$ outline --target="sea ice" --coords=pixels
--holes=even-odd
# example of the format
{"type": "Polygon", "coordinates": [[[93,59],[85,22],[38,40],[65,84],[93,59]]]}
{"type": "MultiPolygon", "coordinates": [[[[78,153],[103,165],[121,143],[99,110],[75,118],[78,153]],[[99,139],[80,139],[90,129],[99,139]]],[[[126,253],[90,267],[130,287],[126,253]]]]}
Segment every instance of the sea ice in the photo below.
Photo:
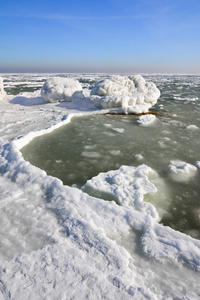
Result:
{"type": "Polygon", "coordinates": [[[125,166],[121,166],[120,169],[99,174],[86,182],[85,187],[89,187],[99,191],[108,193],[113,195],[119,202],[123,206],[135,208],[142,211],[148,211],[152,216],[154,218],[158,219],[158,214],[154,206],[150,203],[144,202],[144,195],[150,193],[155,193],[157,190],[154,184],[150,182],[148,177],[155,176],[157,172],[145,165],[141,165],[137,167],[125,166]]]}
{"type": "Polygon", "coordinates": [[[188,125],[186,128],[190,130],[195,130],[200,129],[195,125],[188,125]]]}
{"type": "Polygon", "coordinates": [[[200,161],[196,161],[195,164],[196,167],[199,168],[200,168],[200,161]]]}
{"type": "MultiPolygon", "coordinates": [[[[77,189],[65,186],[57,179],[49,176],[43,171],[24,161],[19,149],[29,142],[33,137],[49,132],[70,121],[72,117],[71,110],[63,110],[61,106],[52,104],[25,106],[12,102],[8,95],[8,101],[2,101],[1,106],[0,172],[1,178],[1,207],[8,207],[18,200],[16,207],[19,218],[18,202],[22,205],[29,199],[30,222],[34,218],[38,219],[38,209],[41,209],[40,219],[43,225],[40,229],[47,236],[53,237],[53,243],[46,244],[42,248],[26,253],[17,254],[16,249],[11,250],[16,254],[12,259],[0,262],[1,275],[0,288],[0,299],[9,299],[105,299],[198,299],[200,294],[199,282],[200,260],[200,241],[156,222],[146,210],[136,210],[132,207],[119,206],[112,202],[105,201],[89,196],[77,189]],[[50,219],[43,219],[43,211],[50,212],[58,222],[52,225],[50,219]]],[[[137,189],[142,189],[141,200],[144,196],[145,187],[155,190],[154,181],[149,182],[149,173],[146,180],[142,174],[135,182],[139,184],[139,178],[144,183],[143,187],[138,185],[137,189]]],[[[35,227],[29,223],[30,235],[35,232],[35,227]]],[[[15,232],[15,226],[11,221],[11,229],[9,233],[15,232]]],[[[175,80],[159,76],[157,80],[175,80]]],[[[117,173],[110,177],[117,183],[117,173]]],[[[80,106],[77,106],[76,116],[80,115],[80,106]]],[[[161,202],[165,193],[162,189],[160,197],[161,202]]],[[[200,162],[196,161],[195,165],[200,168],[200,162]]],[[[173,131],[167,131],[164,133],[172,135],[173,131]]],[[[105,186],[105,177],[101,180],[105,186]]],[[[131,181],[123,179],[126,184],[131,181]]],[[[195,82],[200,82],[198,77],[195,82]]],[[[1,208],[1,213],[6,212],[1,208]]]]}
{"type": "Polygon", "coordinates": [[[136,154],[135,157],[137,160],[143,160],[145,158],[140,154],[136,154]]]}
{"type": "Polygon", "coordinates": [[[131,77],[123,76],[118,76],[114,75],[107,78],[97,82],[95,84],[91,91],[91,99],[94,103],[96,107],[113,109],[111,111],[122,113],[140,113],[147,112],[157,101],[160,95],[160,91],[153,82],[149,82],[145,80],[142,76],[136,75],[131,77]]]}
{"type": "Polygon", "coordinates": [[[112,130],[119,133],[123,133],[124,132],[124,128],[112,128],[112,130]]]}
{"type": "Polygon", "coordinates": [[[100,157],[100,154],[98,152],[90,151],[92,152],[88,151],[83,151],[85,152],[82,152],[81,156],[86,157],[92,158],[96,158],[100,157]]]}
{"type": "Polygon", "coordinates": [[[41,91],[41,95],[46,102],[56,102],[71,101],[74,99],[80,98],[84,98],[82,87],[80,83],[76,80],[69,78],[65,78],[55,77],[53,78],[47,79],[43,86],[41,91]]]}
{"type": "Polygon", "coordinates": [[[6,93],[4,90],[3,83],[3,79],[4,78],[0,77],[0,100],[5,98],[7,94],[6,93]]]}
{"type": "Polygon", "coordinates": [[[149,114],[147,115],[143,115],[138,118],[137,122],[141,125],[146,126],[153,123],[156,119],[155,115],[149,114]]]}
{"type": "Polygon", "coordinates": [[[181,161],[171,161],[169,166],[168,167],[170,177],[174,180],[179,182],[183,182],[188,181],[191,177],[195,176],[197,171],[197,167],[188,163],[181,161]]]}

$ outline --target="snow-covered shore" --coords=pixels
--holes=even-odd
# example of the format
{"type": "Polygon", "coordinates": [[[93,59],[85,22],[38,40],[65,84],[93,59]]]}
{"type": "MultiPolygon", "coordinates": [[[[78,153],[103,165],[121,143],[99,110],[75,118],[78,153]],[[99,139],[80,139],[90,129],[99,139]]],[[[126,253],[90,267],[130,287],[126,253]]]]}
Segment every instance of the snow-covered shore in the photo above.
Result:
{"type": "Polygon", "coordinates": [[[80,115],[103,112],[92,108],[87,100],[78,100],[72,103],[45,103],[38,91],[21,96],[8,96],[1,101],[0,120],[0,149],[1,153],[0,162],[0,184],[1,194],[0,203],[2,211],[1,232],[1,248],[7,249],[12,248],[16,251],[5,251],[1,256],[0,268],[1,272],[0,291],[0,299],[131,299],[198,299],[200,292],[199,278],[200,264],[200,241],[161,225],[147,212],[134,210],[92,197],[75,188],[64,186],[60,180],[46,175],[44,171],[33,166],[24,160],[19,150],[34,137],[50,131],[69,122],[74,115],[80,115]]]}

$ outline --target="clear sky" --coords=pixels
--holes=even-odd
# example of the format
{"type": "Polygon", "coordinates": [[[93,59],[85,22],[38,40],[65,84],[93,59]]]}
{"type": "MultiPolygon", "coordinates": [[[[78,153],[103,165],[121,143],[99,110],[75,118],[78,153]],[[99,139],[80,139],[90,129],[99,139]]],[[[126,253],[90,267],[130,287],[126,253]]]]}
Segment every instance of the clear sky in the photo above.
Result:
{"type": "Polygon", "coordinates": [[[200,0],[66,0],[9,0],[0,2],[0,72],[106,72],[123,72],[144,73],[148,72],[161,73],[200,73],[200,0]]]}

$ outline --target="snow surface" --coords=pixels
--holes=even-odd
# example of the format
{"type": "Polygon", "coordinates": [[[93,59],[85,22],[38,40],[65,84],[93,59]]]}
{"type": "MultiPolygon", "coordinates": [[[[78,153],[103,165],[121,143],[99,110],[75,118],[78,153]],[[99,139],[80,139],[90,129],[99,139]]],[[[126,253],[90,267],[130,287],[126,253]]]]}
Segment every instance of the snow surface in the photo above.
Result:
{"type": "MultiPolygon", "coordinates": [[[[1,101],[0,120],[1,127],[0,156],[1,209],[5,216],[3,227],[10,228],[0,235],[1,248],[12,243],[11,235],[21,237],[18,241],[19,247],[13,247],[13,253],[5,253],[0,262],[0,299],[123,299],[198,299],[200,292],[199,278],[200,264],[200,241],[181,233],[159,224],[151,213],[152,207],[148,206],[141,210],[117,205],[114,200],[110,202],[89,196],[77,188],[64,186],[59,179],[49,176],[42,170],[32,165],[24,160],[19,150],[36,136],[44,134],[69,122],[73,116],[89,115],[95,113],[104,113],[90,108],[87,101],[78,101],[71,106],[71,103],[45,103],[40,96],[40,91],[16,97],[11,95],[1,101]],[[35,243],[32,237],[43,234],[42,243],[35,243]],[[23,231],[21,231],[21,219],[23,219],[23,231]],[[28,207],[25,212],[22,207],[28,207]],[[18,206],[22,209],[18,213],[18,206]],[[10,213],[12,218],[7,218],[10,213]]],[[[136,175],[136,185],[131,187],[136,195],[142,191],[141,197],[145,190],[156,192],[154,186],[142,172],[136,175]],[[137,186],[139,178],[141,183],[137,186]]],[[[119,191],[118,183],[133,171],[143,170],[152,171],[148,166],[140,166],[139,169],[121,169],[117,180],[116,170],[111,176],[119,191]]],[[[131,176],[127,182],[132,182],[135,175],[131,176]]],[[[103,176],[101,184],[106,184],[103,176]]],[[[180,167],[175,165],[176,169],[180,167]]]]}
{"type": "Polygon", "coordinates": [[[136,75],[131,77],[114,75],[107,78],[97,82],[95,84],[91,91],[91,98],[94,103],[96,107],[109,108],[114,108],[113,111],[122,113],[140,113],[147,112],[157,101],[160,96],[160,91],[153,82],[149,82],[145,80],[142,76],[136,75]]]}

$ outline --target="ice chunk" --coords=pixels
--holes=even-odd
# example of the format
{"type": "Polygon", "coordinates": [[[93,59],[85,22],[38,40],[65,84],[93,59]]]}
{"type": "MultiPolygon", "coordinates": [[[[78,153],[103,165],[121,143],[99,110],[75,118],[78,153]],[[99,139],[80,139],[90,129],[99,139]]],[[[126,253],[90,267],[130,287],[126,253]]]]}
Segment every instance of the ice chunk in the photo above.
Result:
{"type": "Polygon", "coordinates": [[[195,125],[188,125],[186,128],[190,130],[195,130],[200,129],[195,125]]]}
{"type": "Polygon", "coordinates": [[[80,98],[84,98],[82,87],[80,83],[76,80],[70,78],[66,78],[54,77],[53,78],[47,79],[43,86],[41,91],[41,95],[47,103],[48,102],[55,102],[72,101],[73,99],[80,98]]]}
{"type": "Polygon", "coordinates": [[[94,103],[96,107],[107,108],[115,108],[115,112],[124,113],[140,113],[147,112],[157,101],[160,95],[160,91],[153,82],[147,82],[141,75],[136,75],[131,77],[123,76],[118,76],[114,75],[95,83],[95,84],[91,91],[91,99],[94,103]]]}
{"type": "Polygon", "coordinates": [[[109,193],[110,194],[117,198],[120,204],[127,207],[133,207],[138,210],[145,211],[150,213],[152,217],[158,219],[158,214],[154,206],[150,203],[144,201],[144,194],[155,193],[157,189],[154,184],[150,182],[149,177],[154,177],[158,175],[154,170],[144,164],[137,167],[127,166],[122,166],[117,170],[112,170],[106,173],[101,173],[86,182],[85,187],[89,187],[101,192],[109,193]]]}
{"type": "Polygon", "coordinates": [[[168,165],[169,173],[170,177],[174,180],[179,182],[183,182],[187,181],[196,174],[197,170],[197,166],[196,168],[195,166],[182,161],[171,161],[169,167],[168,165]]]}
{"type": "Polygon", "coordinates": [[[200,168],[200,161],[196,161],[195,164],[196,167],[199,168],[200,168]]]}
{"type": "Polygon", "coordinates": [[[100,157],[100,154],[97,152],[96,152],[92,151],[94,152],[90,151],[92,152],[88,151],[89,152],[85,151],[83,152],[82,152],[81,156],[89,158],[96,158],[100,157]]]}
{"type": "Polygon", "coordinates": [[[137,122],[142,125],[145,126],[146,126],[154,122],[156,119],[155,115],[149,114],[147,115],[143,115],[138,118],[137,122]]]}
{"type": "Polygon", "coordinates": [[[124,128],[112,128],[112,130],[119,133],[123,133],[124,132],[124,128]]]}
{"type": "Polygon", "coordinates": [[[135,157],[137,160],[143,160],[145,158],[140,154],[136,154],[135,157]]]}
{"type": "Polygon", "coordinates": [[[4,78],[0,77],[0,100],[5,98],[7,94],[6,93],[4,90],[3,85],[3,79],[4,78]]]}

